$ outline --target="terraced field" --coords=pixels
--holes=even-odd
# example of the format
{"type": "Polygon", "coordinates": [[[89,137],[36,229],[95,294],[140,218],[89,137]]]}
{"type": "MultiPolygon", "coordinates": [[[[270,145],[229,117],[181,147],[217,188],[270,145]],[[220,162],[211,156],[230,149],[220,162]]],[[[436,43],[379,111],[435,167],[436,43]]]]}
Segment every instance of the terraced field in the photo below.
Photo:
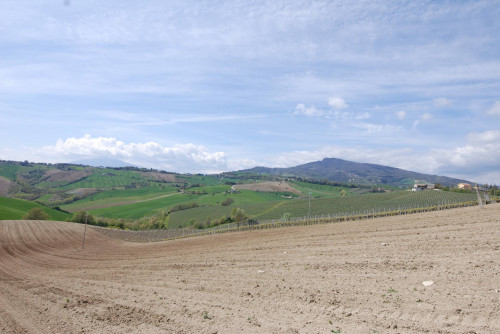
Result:
{"type": "Polygon", "coordinates": [[[500,204],[484,207],[472,207],[419,214],[313,226],[243,232],[146,244],[126,242],[105,236],[92,227],[87,229],[85,248],[82,249],[83,225],[62,222],[32,221],[0,221],[0,333],[331,333],[474,333],[491,334],[500,332],[500,204]]]}

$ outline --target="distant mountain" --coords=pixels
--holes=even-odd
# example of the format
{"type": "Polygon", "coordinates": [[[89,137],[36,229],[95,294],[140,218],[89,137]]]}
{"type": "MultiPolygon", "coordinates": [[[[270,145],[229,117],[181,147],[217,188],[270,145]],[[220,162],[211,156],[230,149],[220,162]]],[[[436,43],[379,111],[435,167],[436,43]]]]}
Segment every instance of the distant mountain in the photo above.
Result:
{"type": "Polygon", "coordinates": [[[237,171],[241,173],[248,173],[265,174],[283,176],[294,176],[308,179],[325,180],[342,183],[362,184],[373,185],[387,185],[401,187],[405,187],[412,186],[417,181],[424,181],[435,184],[438,183],[447,186],[455,186],[459,183],[469,181],[442,176],[432,175],[409,171],[397,168],[374,164],[352,162],[340,159],[332,158],[326,158],[321,161],[313,162],[289,168],[277,168],[257,167],[250,169],[237,171]]]}
{"type": "Polygon", "coordinates": [[[128,167],[138,167],[136,165],[122,161],[123,160],[108,158],[89,158],[71,162],[71,164],[86,165],[86,166],[99,167],[109,167],[113,168],[128,167]]]}

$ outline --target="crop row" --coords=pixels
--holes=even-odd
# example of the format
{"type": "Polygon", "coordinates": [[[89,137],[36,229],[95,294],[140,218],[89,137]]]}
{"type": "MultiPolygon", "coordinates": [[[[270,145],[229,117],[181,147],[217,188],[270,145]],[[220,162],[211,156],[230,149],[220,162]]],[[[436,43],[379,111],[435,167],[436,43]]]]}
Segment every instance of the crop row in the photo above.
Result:
{"type": "Polygon", "coordinates": [[[401,209],[392,211],[365,211],[365,213],[359,214],[348,213],[328,216],[329,217],[298,218],[287,221],[276,220],[272,221],[257,223],[242,223],[238,224],[222,225],[215,228],[204,230],[184,229],[153,230],[141,231],[133,231],[109,229],[96,227],[100,232],[113,237],[129,241],[140,242],[146,242],[170,240],[196,236],[202,236],[233,232],[277,228],[331,223],[349,221],[354,221],[373,218],[403,215],[449,209],[477,205],[477,201],[468,201],[466,202],[460,202],[436,205],[428,207],[412,208],[401,209]]]}

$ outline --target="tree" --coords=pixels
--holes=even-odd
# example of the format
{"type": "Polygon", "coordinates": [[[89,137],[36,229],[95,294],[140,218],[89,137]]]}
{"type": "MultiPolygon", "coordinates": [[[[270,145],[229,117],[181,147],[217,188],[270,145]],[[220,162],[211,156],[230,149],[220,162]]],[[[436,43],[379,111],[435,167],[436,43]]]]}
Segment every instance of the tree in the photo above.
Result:
{"type": "Polygon", "coordinates": [[[240,208],[234,208],[231,213],[231,219],[238,224],[239,227],[239,223],[245,219],[246,217],[245,211],[240,208]]]}
{"type": "Polygon", "coordinates": [[[340,192],[340,196],[344,197],[348,194],[347,193],[343,188],[340,192]]]}
{"type": "Polygon", "coordinates": [[[235,200],[229,197],[225,199],[221,204],[223,206],[230,206],[234,201],[235,200]]]}
{"type": "Polygon", "coordinates": [[[71,219],[72,222],[94,224],[94,217],[85,211],[80,211],[76,213],[75,213],[71,219]],[[87,215],[87,213],[88,214],[88,218],[87,215]]]}
{"type": "Polygon", "coordinates": [[[283,213],[283,214],[281,218],[281,221],[286,222],[290,221],[292,217],[292,214],[288,212],[287,212],[283,213]]]}
{"type": "Polygon", "coordinates": [[[28,213],[22,217],[23,219],[28,220],[46,220],[50,217],[49,216],[42,208],[38,207],[32,207],[34,208],[30,209],[28,213]]]}

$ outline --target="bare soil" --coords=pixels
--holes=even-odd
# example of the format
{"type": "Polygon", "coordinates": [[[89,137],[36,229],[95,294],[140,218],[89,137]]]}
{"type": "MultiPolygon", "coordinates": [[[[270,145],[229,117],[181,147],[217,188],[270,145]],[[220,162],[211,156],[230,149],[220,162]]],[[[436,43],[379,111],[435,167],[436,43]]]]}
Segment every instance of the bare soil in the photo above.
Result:
{"type": "Polygon", "coordinates": [[[91,170],[76,170],[66,171],[57,169],[53,169],[45,172],[45,177],[46,177],[45,181],[50,182],[64,181],[69,182],[75,182],[84,178],[91,174],[91,170]]]}
{"type": "Polygon", "coordinates": [[[154,179],[159,181],[173,183],[178,181],[176,178],[175,174],[168,174],[157,172],[140,172],[140,174],[146,177],[150,177],[154,179]]]}
{"type": "Polygon", "coordinates": [[[97,188],[76,188],[66,192],[69,194],[80,196],[85,196],[96,193],[97,192],[97,188]]]}
{"type": "Polygon", "coordinates": [[[154,243],[133,243],[111,238],[87,227],[85,246],[82,250],[83,225],[61,222],[31,221],[0,221],[0,333],[430,333],[500,333],[500,204],[474,207],[343,223],[243,232],[154,243]],[[432,285],[424,286],[423,281],[433,281],[432,285]]]}
{"type": "Polygon", "coordinates": [[[264,182],[244,184],[239,184],[234,186],[234,190],[246,190],[266,192],[285,192],[294,193],[299,195],[303,194],[299,191],[286,182],[280,182],[272,181],[270,182],[264,182]]]}
{"type": "Polygon", "coordinates": [[[0,196],[6,196],[8,193],[12,182],[9,180],[1,176],[0,177],[0,196]]]}

